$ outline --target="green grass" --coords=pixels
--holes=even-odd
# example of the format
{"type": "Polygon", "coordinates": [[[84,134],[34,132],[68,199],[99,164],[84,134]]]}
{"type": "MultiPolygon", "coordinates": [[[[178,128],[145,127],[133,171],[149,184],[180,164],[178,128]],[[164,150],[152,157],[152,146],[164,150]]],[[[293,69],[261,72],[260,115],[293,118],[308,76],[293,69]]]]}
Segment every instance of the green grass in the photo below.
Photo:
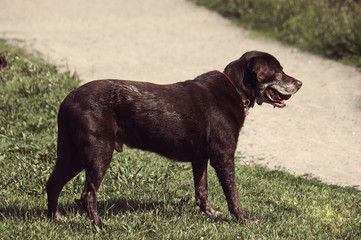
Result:
{"type": "Polygon", "coordinates": [[[282,171],[272,171],[257,165],[237,165],[236,172],[237,182],[243,206],[248,215],[261,220],[262,225],[241,225],[228,213],[225,199],[213,169],[209,167],[210,200],[214,208],[225,213],[221,217],[211,218],[200,212],[195,204],[192,174],[190,164],[171,162],[155,154],[126,148],[124,153],[116,154],[99,192],[99,212],[107,227],[101,230],[92,226],[85,213],[73,201],[79,198],[84,182],[84,173],[79,175],[65,186],[60,199],[60,210],[69,220],[59,222],[49,221],[46,217],[46,201],[45,184],[52,170],[56,156],[56,122],[57,110],[62,99],[79,84],[75,76],[69,73],[58,73],[55,67],[47,64],[39,59],[7,45],[4,41],[0,41],[0,53],[6,60],[8,64],[0,73],[0,239],[361,239],[361,196],[355,189],[326,185],[315,179],[308,180],[301,177],[296,177],[282,171]]]}
{"type": "Polygon", "coordinates": [[[204,5],[218,12],[224,16],[231,18],[246,28],[250,29],[287,44],[333,59],[340,60],[346,63],[361,67],[361,2],[354,0],[320,0],[316,1],[312,0],[245,0],[191,0],[201,5],[204,5]]]}

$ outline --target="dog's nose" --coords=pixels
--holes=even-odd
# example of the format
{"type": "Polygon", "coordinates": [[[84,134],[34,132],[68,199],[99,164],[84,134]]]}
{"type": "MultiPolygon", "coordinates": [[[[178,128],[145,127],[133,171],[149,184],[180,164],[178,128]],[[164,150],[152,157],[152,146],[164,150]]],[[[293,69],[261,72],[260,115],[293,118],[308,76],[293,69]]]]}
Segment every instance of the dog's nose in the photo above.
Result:
{"type": "Polygon", "coordinates": [[[296,86],[299,88],[301,88],[303,83],[301,81],[297,80],[296,81],[296,86]]]}

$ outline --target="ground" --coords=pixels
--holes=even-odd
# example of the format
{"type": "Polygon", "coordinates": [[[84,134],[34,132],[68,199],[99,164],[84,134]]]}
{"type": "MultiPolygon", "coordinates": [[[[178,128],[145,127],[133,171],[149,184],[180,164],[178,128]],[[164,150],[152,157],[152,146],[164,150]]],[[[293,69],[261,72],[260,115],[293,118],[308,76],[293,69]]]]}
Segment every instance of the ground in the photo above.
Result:
{"type": "Polygon", "coordinates": [[[281,62],[286,73],[302,81],[303,85],[302,89],[288,101],[288,106],[283,109],[275,109],[268,105],[256,106],[251,110],[240,136],[237,155],[241,156],[242,164],[252,161],[274,168],[280,167],[297,175],[307,174],[312,177],[317,177],[328,183],[360,187],[361,182],[361,73],[354,68],[266,40],[256,38],[240,27],[216,14],[185,0],[106,0],[100,1],[76,0],[36,0],[32,1],[12,0],[3,0],[0,9],[0,38],[8,39],[33,51],[38,51],[44,55],[46,59],[62,68],[67,67],[72,71],[76,71],[84,83],[95,79],[112,78],[138,80],[160,83],[170,83],[191,79],[202,73],[212,70],[223,70],[228,63],[238,58],[246,51],[257,50],[269,52],[281,62]]]}

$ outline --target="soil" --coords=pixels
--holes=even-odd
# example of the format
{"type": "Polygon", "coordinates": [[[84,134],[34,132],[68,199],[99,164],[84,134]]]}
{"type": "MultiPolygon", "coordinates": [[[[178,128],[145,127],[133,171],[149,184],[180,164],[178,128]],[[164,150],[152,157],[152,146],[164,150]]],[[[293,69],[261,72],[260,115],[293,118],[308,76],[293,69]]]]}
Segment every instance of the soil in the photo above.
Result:
{"type": "Polygon", "coordinates": [[[106,0],[100,1],[90,0],[35,0],[31,1],[13,0],[3,0],[0,9],[0,37],[10,40],[33,51],[40,52],[47,60],[63,69],[75,70],[84,83],[95,79],[112,78],[138,80],[159,83],[171,83],[194,78],[202,73],[212,70],[223,70],[228,63],[238,58],[246,51],[257,50],[269,52],[281,62],[286,73],[302,81],[304,85],[299,92],[289,100],[287,108],[277,109],[265,104],[252,108],[239,138],[238,154],[243,164],[254,162],[274,168],[280,168],[295,174],[318,178],[325,182],[334,184],[361,187],[361,73],[354,68],[266,40],[254,37],[245,30],[215,13],[185,0],[106,0]]]}

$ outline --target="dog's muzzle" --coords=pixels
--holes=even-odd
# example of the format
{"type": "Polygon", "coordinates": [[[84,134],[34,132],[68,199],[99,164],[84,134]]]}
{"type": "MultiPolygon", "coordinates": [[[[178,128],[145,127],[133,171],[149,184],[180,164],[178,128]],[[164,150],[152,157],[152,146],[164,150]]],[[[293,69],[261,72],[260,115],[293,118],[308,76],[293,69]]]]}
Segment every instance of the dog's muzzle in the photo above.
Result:
{"type": "Polygon", "coordinates": [[[273,83],[267,84],[262,84],[260,88],[259,95],[256,99],[256,102],[260,105],[264,102],[271,104],[275,107],[284,108],[286,105],[285,101],[291,98],[291,96],[297,92],[301,87],[302,86],[302,82],[298,80],[293,80],[293,81],[286,84],[277,84],[273,83]]]}

